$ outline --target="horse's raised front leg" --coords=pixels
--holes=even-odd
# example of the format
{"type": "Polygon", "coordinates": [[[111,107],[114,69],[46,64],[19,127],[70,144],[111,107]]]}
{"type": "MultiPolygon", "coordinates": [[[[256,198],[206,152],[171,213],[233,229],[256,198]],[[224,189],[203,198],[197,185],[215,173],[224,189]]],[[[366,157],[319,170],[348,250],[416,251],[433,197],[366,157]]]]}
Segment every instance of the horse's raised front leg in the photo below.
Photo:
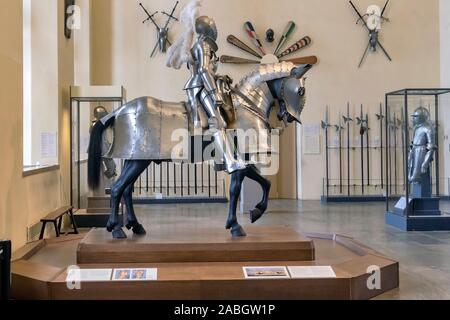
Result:
{"type": "Polygon", "coordinates": [[[246,174],[247,177],[259,183],[263,191],[262,201],[256,205],[255,209],[250,210],[250,217],[252,224],[259,220],[266,211],[268,207],[269,198],[271,185],[270,181],[262,176],[254,165],[248,167],[246,174]]]}
{"type": "Polygon", "coordinates": [[[230,201],[228,218],[226,226],[227,230],[231,229],[231,233],[233,237],[242,237],[246,236],[244,229],[239,224],[237,220],[236,212],[237,208],[237,204],[240,196],[242,183],[245,177],[245,171],[248,169],[243,169],[245,170],[240,170],[235,172],[231,175],[230,192],[230,201]]]}
{"type": "Polygon", "coordinates": [[[149,161],[131,160],[126,160],[124,166],[122,173],[117,181],[113,185],[111,188],[111,203],[112,209],[110,217],[107,226],[107,230],[112,233],[114,239],[122,239],[127,237],[125,233],[122,229],[122,223],[120,223],[118,217],[120,205],[121,200],[126,188],[135,181],[140,174],[148,165],[149,161]],[[140,168],[144,167],[144,169],[140,168]]]}
{"type": "Polygon", "coordinates": [[[132,229],[133,233],[137,235],[145,235],[146,231],[144,227],[139,223],[135,214],[132,197],[133,189],[134,185],[139,177],[145,170],[151,162],[149,160],[146,166],[144,161],[141,166],[142,171],[138,174],[138,170],[134,173],[138,176],[133,182],[126,187],[123,196],[126,208],[127,220],[126,228],[129,230],[132,229]]]}

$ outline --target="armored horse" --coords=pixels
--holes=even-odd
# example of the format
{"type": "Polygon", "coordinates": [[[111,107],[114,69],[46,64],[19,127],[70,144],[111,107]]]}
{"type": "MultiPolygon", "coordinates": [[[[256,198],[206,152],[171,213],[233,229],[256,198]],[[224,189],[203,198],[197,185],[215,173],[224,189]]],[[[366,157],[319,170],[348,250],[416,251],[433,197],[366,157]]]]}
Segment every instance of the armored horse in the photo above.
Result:
{"type": "MultiPolygon", "coordinates": [[[[122,197],[126,208],[126,228],[137,235],[143,235],[147,232],[138,221],[134,211],[132,197],[133,185],[151,163],[173,162],[173,149],[180,143],[172,138],[173,130],[185,129],[191,138],[195,136],[190,114],[185,102],[177,103],[166,102],[150,97],[141,97],[129,102],[96,123],[91,132],[88,163],[88,182],[91,188],[95,188],[99,183],[101,158],[123,159],[124,164],[121,174],[111,188],[111,214],[106,227],[115,239],[126,238],[119,216],[119,208],[122,197]],[[102,150],[102,140],[107,128],[113,129],[113,141],[109,150],[102,150]]],[[[312,65],[303,65],[297,66],[289,62],[283,62],[272,64],[262,65],[255,71],[250,73],[226,93],[228,103],[235,116],[228,117],[227,130],[253,130],[257,132],[269,132],[273,129],[269,122],[269,118],[274,111],[278,120],[284,124],[300,122],[300,116],[305,104],[305,74],[311,69],[312,65]]],[[[262,176],[255,162],[247,162],[246,168],[232,173],[230,185],[229,210],[226,229],[231,231],[233,237],[247,236],[244,230],[239,223],[236,214],[237,205],[243,181],[247,176],[261,185],[263,192],[262,199],[250,213],[251,222],[254,223],[260,219],[268,208],[270,181],[262,176]]],[[[251,152],[271,154],[270,142],[258,146],[257,151],[246,151],[245,159],[250,159],[251,152]]],[[[196,163],[204,160],[189,156],[186,162],[196,163]]],[[[206,149],[209,145],[203,143],[201,148],[206,149]]],[[[188,144],[192,144],[193,139],[188,139],[188,144]]],[[[208,135],[204,130],[201,134],[208,135]]]]}

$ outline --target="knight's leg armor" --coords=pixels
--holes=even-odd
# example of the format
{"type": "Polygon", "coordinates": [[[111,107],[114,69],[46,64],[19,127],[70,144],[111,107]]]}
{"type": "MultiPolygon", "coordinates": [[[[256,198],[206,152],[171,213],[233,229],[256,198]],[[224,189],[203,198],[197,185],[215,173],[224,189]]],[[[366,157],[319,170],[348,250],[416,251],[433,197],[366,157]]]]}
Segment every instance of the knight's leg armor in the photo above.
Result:
{"type": "Polygon", "coordinates": [[[186,89],[188,100],[189,105],[192,118],[194,127],[196,129],[200,128],[201,124],[200,125],[200,120],[198,112],[198,102],[199,104],[198,98],[199,92],[201,88],[193,88],[191,89],[186,89]]]}
{"type": "Polygon", "coordinates": [[[235,149],[229,138],[226,133],[226,123],[222,117],[219,110],[215,106],[213,100],[206,92],[207,91],[202,91],[201,100],[209,119],[208,121],[209,125],[209,128],[213,135],[215,143],[216,149],[219,153],[223,155],[223,159],[225,163],[225,168],[228,173],[232,173],[236,171],[241,170],[247,168],[244,162],[241,158],[239,154],[237,154],[237,158],[235,158],[234,154],[235,149]]]}

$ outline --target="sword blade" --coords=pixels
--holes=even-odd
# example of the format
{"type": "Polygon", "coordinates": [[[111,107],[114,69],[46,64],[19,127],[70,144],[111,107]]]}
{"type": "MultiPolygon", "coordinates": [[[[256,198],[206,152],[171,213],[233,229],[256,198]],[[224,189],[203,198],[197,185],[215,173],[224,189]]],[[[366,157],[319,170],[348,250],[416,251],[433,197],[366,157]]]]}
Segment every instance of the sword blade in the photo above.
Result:
{"type": "Polygon", "coordinates": [[[380,47],[381,48],[383,52],[389,60],[390,61],[392,61],[392,59],[381,43],[378,38],[377,41],[377,42],[380,47]]]}
{"type": "Polygon", "coordinates": [[[370,43],[369,43],[362,57],[358,66],[359,69],[362,65],[366,56],[367,56],[367,54],[370,48],[370,43]]]}

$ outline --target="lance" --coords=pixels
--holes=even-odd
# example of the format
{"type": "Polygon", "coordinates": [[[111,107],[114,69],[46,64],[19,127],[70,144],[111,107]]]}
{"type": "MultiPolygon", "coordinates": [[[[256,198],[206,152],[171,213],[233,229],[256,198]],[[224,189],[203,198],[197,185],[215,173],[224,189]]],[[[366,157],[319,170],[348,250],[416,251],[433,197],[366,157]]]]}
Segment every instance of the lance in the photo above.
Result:
{"type": "Polygon", "coordinates": [[[384,189],[384,160],[383,155],[384,151],[383,132],[383,122],[385,117],[383,114],[382,107],[382,103],[380,103],[380,110],[379,114],[375,114],[379,122],[380,126],[380,164],[381,184],[381,189],[384,189]]]}
{"type": "Polygon", "coordinates": [[[366,133],[366,129],[367,129],[365,124],[366,120],[364,119],[363,112],[363,106],[361,103],[360,116],[361,117],[357,117],[357,123],[360,127],[360,144],[361,172],[361,191],[364,196],[365,191],[365,187],[364,166],[364,137],[366,133]]]}
{"type": "Polygon", "coordinates": [[[370,134],[369,121],[369,117],[367,113],[366,116],[366,138],[367,164],[367,186],[369,187],[371,186],[370,179],[371,174],[370,173],[370,134]]]}
{"type": "Polygon", "coordinates": [[[329,108],[330,107],[326,106],[325,119],[325,121],[322,121],[321,124],[322,129],[325,131],[325,141],[326,161],[326,195],[328,198],[329,194],[329,139],[328,130],[330,126],[329,121],[329,108]]]}
{"type": "Polygon", "coordinates": [[[347,168],[348,192],[348,196],[352,195],[351,194],[351,174],[350,165],[351,161],[350,156],[350,128],[351,130],[350,124],[353,120],[350,116],[350,103],[348,103],[347,106],[347,116],[343,116],[344,122],[347,126],[347,168]]]}
{"type": "Polygon", "coordinates": [[[340,181],[339,186],[340,194],[344,193],[343,192],[343,157],[342,153],[343,149],[342,140],[342,131],[344,128],[341,124],[341,114],[339,114],[339,124],[335,126],[337,132],[339,136],[339,183],[340,181]]]}

